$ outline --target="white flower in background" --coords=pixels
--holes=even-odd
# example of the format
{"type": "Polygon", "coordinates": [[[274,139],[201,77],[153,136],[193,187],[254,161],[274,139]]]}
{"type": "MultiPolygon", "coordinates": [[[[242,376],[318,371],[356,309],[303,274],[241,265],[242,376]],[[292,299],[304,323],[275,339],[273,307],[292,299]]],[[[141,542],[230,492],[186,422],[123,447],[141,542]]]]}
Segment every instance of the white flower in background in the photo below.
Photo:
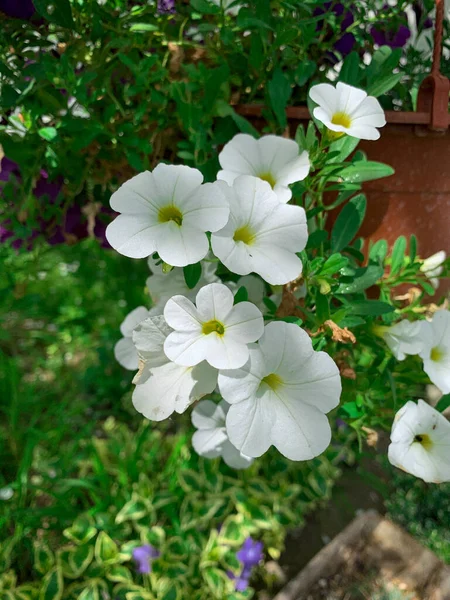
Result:
{"type": "Polygon", "coordinates": [[[293,183],[306,179],[310,168],[308,152],[300,152],[298,144],[292,140],[272,135],[266,135],[257,140],[248,134],[237,134],[224,147],[219,156],[219,160],[222,170],[217,174],[217,179],[226,181],[229,185],[233,184],[234,180],[241,175],[250,175],[255,176],[269,183],[276,194],[280,202],[288,202],[293,195],[288,186],[293,183]]]}
{"type": "Polygon", "coordinates": [[[302,273],[302,263],[296,253],[304,249],[308,238],[305,210],[301,207],[280,203],[275,194],[267,183],[253,176],[241,176],[234,181],[232,187],[224,185],[223,189],[230,206],[230,217],[225,227],[212,235],[211,244],[214,253],[228,269],[237,274],[246,275],[255,272],[270,284],[277,285],[285,284],[297,278],[302,273]]]}
{"type": "Polygon", "coordinates": [[[422,351],[424,344],[423,327],[424,321],[411,322],[407,320],[403,320],[390,327],[386,326],[374,326],[374,333],[381,336],[389,347],[396,358],[400,361],[404,360],[407,355],[416,355],[422,351]]]}
{"type": "Polygon", "coordinates": [[[263,313],[267,308],[262,300],[266,294],[266,290],[265,285],[261,278],[254,275],[246,275],[239,278],[235,285],[235,293],[243,286],[247,291],[248,301],[256,305],[263,313]]]}
{"type": "Polygon", "coordinates": [[[193,366],[205,360],[213,367],[231,369],[240,368],[249,358],[248,344],[259,339],[265,329],[261,310],[249,302],[242,302],[233,306],[234,296],[230,289],[223,284],[213,283],[203,287],[196,296],[196,306],[184,296],[174,296],[165,304],[164,315],[166,321],[175,331],[168,336],[164,345],[164,351],[169,358],[178,364],[186,366],[193,366]]]}
{"type": "Polygon", "coordinates": [[[450,423],[443,415],[420,399],[417,404],[410,401],[397,413],[392,427],[391,442],[388,452],[389,461],[395,466],[427,482],[438,483],[450,481],[450,423]]]}
{"type": "Polygon", "coordinates": [[[204,362],[192,367],[185,367],[177,365],[169,360],[164,353],[163,346],[170,329],[162,316],[155,316],[147,319],[136,328],[133,337],[140,359],[139,371],[133,381],[136,385],[132,397],[133,404],[137,411],[150,420],[159,421],[166,419],[174,412],[182,413],[194,402],[214,390],[217,383],[217,371],[204,362]]]}
{"type": "Polygon", "coordinates": [[[367,96],[367,92],[338,81],[336,87],[330,84],[324,83],[313,86],[309,92],[310,98],[318,105],[313,112],[314,117],[321,122],[330,130],[337,133],[344,134],[361,139],[372,140],[379,140],[380,134],[377,128],[386,125],[384,112],[376,97],[367,96]]]}
{"type": "Polygon", "coordinates": [[[242,7],[241,5],[237,4],[236,6],[235,1],[236,0],[209,0],[215,5],[220,7],[224,10],[225,14],[229,14],[233,16],[236,16],[242,7]],[[234,6],[230,5],[234,4],[234,6]]]}
{"type": "Polygon", "coordinates": [[[209,248],[206,232],[216,231],[222,228],[228,220],[229,208],[220,187],[215,183],[202,184],[203,177],[199,170],[185,166],[160,164],[151,172],[147,171],[134,177],[121,186],[112,196],[110,202],[112,208],[121,213],[107,228],[106,235],[110,245],[123,255],[134,258],[143,258],[157,252],[163,261],[171,265],[180,267],[196,263],[205,257],[209,248]]]}
{"type": "Polygon", "coordinates": [[[433,384],[437,386],[444,394],[450,393],[450,312],[446,310],[440,310],[435,313],[431,322],[424,321],[422,332],[424,339],[424,344],[422,350],[418,353],[423,360],[424,369],[433,384]]]}
{"type": "Polygon", "coordinates": [[[132,340],[132,334],[134,329],[138,324],[149,316],[149,312],[143,305],[135,309],[128,314],[120,326],[120,330],[123,336],[116,344],[114,348],[114,354],[117,361],[125,368],[129,370],[136,370],[138,367],[138,355],[132,340]]]}
{"type": "Polygon", "coordinates": [[[247,456],[259,457],[273,445],[285,456],[292,460],[308,460],[322,453],[331,441],[331,430],[326,414],[338,404],[341,391],[339,369],[327,353],[314,351],[309,336],[296,325],[283,322],[272,322],[267,325],[258,345],[253,345],[250,350],[250,360],[240,369],[219,372],[219,389],[224,399],[231,404],[226,421],[227,432],[231,443],[247,456]]]}
{"type": "Polygon", "coordinates": [[[244,469],[252,464],[253,459],[243,454],[232,445],[228,438],[225,425],[226,415],[229,409],[229,404],[224,401],[216,404],[210,400],[203,400],[196,405],[192,412],[191,418],[193,424],[197,429],[193,436],[192,441],[193,447],[197,454],[209,459],[221,457],[227,465],[235,469],[244,469]]]}
{"type": "Polygon", "coordinates": [[[202,274],[198,282],[194,288],[189,288],[185,280],[183,269],[176,267],[165,273],[152,257],[148,257],[148,264],[152,274],[146,281],[146,285],[153,303],[150,313],[151,315],[162,314],[166,302],[174,295],[183,295],[192,300],[194,299],[199,289],[208,283],[216,282],[220,280],[215,274],[217,263],[202,261],[202,274]]]}
{"type": "Polygon", "coordinates": [[[420,269],[430,281],[434,289],[437,290],[439,286],[439,277],[443,271],[443,264],[447,256],[445,251],[441,251],[436,253],[424,260],[420,268],[420,269]]]}

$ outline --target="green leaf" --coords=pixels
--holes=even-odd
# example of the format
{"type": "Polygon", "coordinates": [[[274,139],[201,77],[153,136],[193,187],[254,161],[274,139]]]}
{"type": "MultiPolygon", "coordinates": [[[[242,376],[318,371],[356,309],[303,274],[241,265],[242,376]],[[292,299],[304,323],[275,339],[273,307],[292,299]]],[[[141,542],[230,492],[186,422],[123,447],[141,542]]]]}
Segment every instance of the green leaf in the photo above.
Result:
{"type": "Polygon", "coordinates": [[[360,77],[360,72],[359,65],[360,61],[359,54],[355,51],[353,51],[349,54],[348,54],[343,63],[340,71],[338,80],[347,84],[355,86],[358,84],[360,77]]]}
{"type": "Polygon", "coordinates": [[[220,530],[219,534],[219,538],[221,542],[232,545],[235,545],[239,543],[242,543],[245,536],[245,533],[242,526],[238,521],[236,517],[230,516],[226,520],[223,524],[220,530]]]}
{"type": "Polygon", "coordinates": [[[362,160],[351,164],[340,171],[338,180],[342,180],[345,183],[361,183],[378,179],[393,175],[395,171],[391,166],[381,163],[373,161],[362,161],[362,160]]]}
{"type": "Polygon", "coordinates": [[[94,521],[90,515],[81,515],[76,519],[71,527],[63,531],[63,534],[65,537],[78,544],[85,544],[97,534],[97,530],[94,526],[94,521]]]}
{"type": "Polygon", "coordinates": [[[14,600],[36,600],[39,595],[39,587],[35,584],[25,584],[18,587],[14,590],[14,600]]]}
{"type": "Polygon", "coordinates": [[[211,593],[214,598],[221,599],[225,597],[224,593],[226,588],[226,584],[228,583],[226,574],[221,570],[214,568],[205,568],[202,573],[205,582],[211,593]]]}
{"type": "Polygon", "coordinates": [[[442,397],[437,404],[435,408],[440,412],[444,412],[446,409],[450,407],[450,394],[449,394],[442,396],[442,397]]]}
{"type": "Polygon", "coordinates": [[[339,253],[334,253],[327,259],[320,269],[319,272],[320,275],[332,275],[338,272],[342,269],[348,265],[349,259],[339,253]]]}
{"type": "Polygon", "coordinates": [[[52,127],[46,127],[38,130],[38,135],[47,141],[51,141],[55,139],[57,137],[58,133],[56,128],[52,127]]]}
{"type": "Polygon", "coordinates": [[[343,136],[337,140],[332,143],[329,148],[329,153],[336,153],[332,158],[327,159],[327,164],[340,163],[344,161],[356,148],[359,144],[360,140],[351,136],[343,136]]]}
{"type": "Polygon", "coordinates": [[[410,240],[409,249],[410,247],[409,254],[411,263],[413,263],[414,262],[417,255],[417,239],[415,235],[414,234],[410,236],[410,240]]]}
{"type": "Polygon", "coordinates": [[[352,240],[358,231],[364,219],[367,204],[365,194],[359,194],[350,200],[343,208],[340,212],[333,227],[331,235],[331,248],[333,252],[338,252],[345,248],[352,240]]]}
{"type": "Polygon", "coordinates": [[[383,264],[387,254],[388,250],[388,245],[386,240],[382,239],[376,242],[371,248],[369,252],[369,256],[370,260],[374,262],[383,264]]]}
{"type": "Polygon", "coordinates": [[[328,238],[328,232],[324,230],[317,230],[309,235],[307,244],[305,249],[316,249],[320,247],[328,238]]]}
{"type": "Polygon", "coordinates": [[[404,261],[407,242],[406,238],[404,236],[400,236],[396,241],[393,248],[392,252],[391,261],[391,267],[390,271],[391,275],[395,275],[400,271],[404,261]]]}
{"type": "Polygon", "coordinates": [[[74,577],[79,577],[87,568],[92,561],[94,554],[94,548],[89,545],[82,545],[84,546],[79,546],[72,552],[68,556],[68,562],[74,577]]]}
{"type": "Polygon", "coordinates": [[[287,119],[285,110],[289,99],[292,93],[292,89],[288,80],[280,68],[277,68],[267,86],[270,105],[275,115],[279,125],[284,128],[287,124],[287,119]]]}
{"type": "Polygon", "coordinates": [[[71,6],[69,0],[56,0],[52,2],[48,0],[33,0],[33,3],[38,13],[50,22],[65,28],[74,29],[75,25],[72,14],[71,6]]]}
{"type": "Polygon", "coordinates": [[[125,583],[129,581],[132,582],[133,580],[132,574],[128,568],[122,565],[114,565],[109,568],[106,574],[107,579],[111,581],[121,583],[125,583]]]}
{"type": "Polygon", "coordinates": [[[190,3],[193,8],[200,13],[205,14],[219,14],[221,10],[219,6],[205,0],[191,0],[190,3]]]}
{"type": "Polygon", "coordinates": [[[234,304],[237,304],[244,301],[248,301],[248,292],[245,286],[241,286],[237,291],[235,295],[234,296],[234,304]]]}
{"type": "Polygon", "coordinates": [[[377,97],[382,95],[386,93],[398,84],[403,77],[403,73],[391,73],[383,77],[377,78],[370,83],[367,89],[367,94],[371,96],[377,97]]]}
{"type": "Polygon", "coordinates": [[[151,32],[158,31],[158,27],[156,25],[148,23],[132,23],[130,26],[130,31],[133,32],[151,32]]]}
{"type": "Polygon", "coordinates": [[[95,548],[95,556],[97,561],[101,564],[114,564],[117,560],[119,552],[117,545],[105,531],[101,531],[98,536],[96,541],[95,548]]]}
{"type": "Polygon", "coordinates": [[[137,494],[133,493],[131,498],[120,510],[116,516],[115,521],[116,524],[120,524],[126,521],[137,521],[145,516],[149,514],[150,510],[149,504],[142,498],[137,494]]]}
{"type": "Polygon", "coordinates": [[[40,541],[34,541],[34,567],[41,575],[45,575],[55,564],[55,559],[53,553],[50,549],[44,542],[40,541]]]}
{"type": "Polygon", "coordinates": [[[62,571],[58,568],[55,568],[47,574],[44,578],[40,592],[39,596],[39,600],[60,600],[62,597],[64,587],[62,571]]]}
{"type": "Polygon", "coordinates": [[[329,300],[327,296],[320,293],[320,290],[316,290],[316,313],[317,323],[321,324],[330,318],[330,313],[329,300]]]}
{"type": "Polygon", "coordinates": [[[351,294],[361,292],[375,284],[384,274],[384,268],[372,265],[366,268],[364,273],[359,277],[358,277],[352,282],[347,284],[341,284],[336,291],[337,294],[351,294]]]}
{"type": "Polygon", "coordinates": [[[183,490],[187,493],[203,489],[203,483],[201,478],[199,474],[194,471],[190,469],[183,469],[179,474],[179,483],[183,490]]]}
{"type": "Polygon", "coordinates": [[[347,402],[341,406],[341,409],[351,418],[359,418],[363,414],[360,409],[357,405],[356,402],[347,402]]]}
{"type": "Polygon", "coordinates": [[[377,300],[365,300],[358,302],[352,302],[349,306],[349,312],[354,315],[365,316],[377,316],[393,312],[396,309],[388,303],[377,300]]]}
{"type": "Polygon", "coordinates": [[[202,271],[201,262],[196,263],[188,265],[183,267],[183,271],[185,282],[189,289],[193,289],[199,281],[201,277],[202,271]]]}

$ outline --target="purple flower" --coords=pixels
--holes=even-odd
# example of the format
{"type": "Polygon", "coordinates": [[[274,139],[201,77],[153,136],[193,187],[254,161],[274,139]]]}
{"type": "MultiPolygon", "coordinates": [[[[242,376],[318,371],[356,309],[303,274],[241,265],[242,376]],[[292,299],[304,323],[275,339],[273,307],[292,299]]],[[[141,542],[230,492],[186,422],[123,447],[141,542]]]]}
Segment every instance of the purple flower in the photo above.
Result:
{"type": "Polygon", "coordinates": [[[400,48],[404,47],[411,35],[409,28],[405,25],[401,24],[398,29],[390,31],[383,26],[383,29],[377,29],[376,27],[372,27],[370,31],[371,34],[375,43],[380,46],[388,46],[392,48],[400,48]]]}
{"type": "MultiPolygon", "coordinates": [[[[313,15],[318,16],[324,15],[323,19],[318,20],[316,29],[319,31],[326,27],[326,13],[330,11],[330,10],[340,19],[339,24],[341,34],[339,38],[334,44],[334,49],[343,56],[345,56],[351,52],[356,41],[354,36],[352,33],[345,31],[354,23],[354,16],[350,11],[345,9],[344,5],[340,3],[329,2],[325,2],[322,7],[315,8],[313,15]]],[[[327,53],[327,57],[334,63],[339,59],[331,53],[327,53]]],[[[329,39],[334,33],[330,30],[325,37],[325,40],[329,39]]]]}
{"type": "Polygon", "coordinates": [[[160,555],[159,551],[149,544],[148,544],[134,548],[132,555],[136,565],[136,570],[138,573],[147,574],[151,572],[151,561],[159,557],[160,555]]]}
{"type": "Polygon", "coordinates": [[[175,0],[158,0],[157,5],[157,12],[160,14],[172,14],[176,13],[175,4],[175,0]]]}
{"type": "Polygon", "coordinates": [[[236,557],[244,564],[244,569],[253,567],[259,564],[263,557],[263,542],[256,541],[249,537],[245,541],[241,549],[237,552],[236,557]]]}
{"type": "Polygon", "coordinates": [[[35,8],[33,4],[32,0],[0,0],[0,11],[10,17],[22,19],[27,20],[31,18],[35,12],[35,8]]]}

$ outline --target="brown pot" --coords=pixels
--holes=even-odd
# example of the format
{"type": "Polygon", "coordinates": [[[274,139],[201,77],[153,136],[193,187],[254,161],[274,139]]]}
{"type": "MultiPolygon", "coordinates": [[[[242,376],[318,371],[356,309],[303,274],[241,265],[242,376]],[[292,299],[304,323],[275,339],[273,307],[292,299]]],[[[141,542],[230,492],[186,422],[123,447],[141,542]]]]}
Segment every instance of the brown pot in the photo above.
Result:
{"type": "MultiPolygon", "coordinates": [[[[381,131],[381,138],[377,141],[361,141],[359,148],[367,154],[368,159],[382,162],[392,166],[396,173],[390,177],[362,184],[368,200],[366,217],[361,230],[361,235],[373,241],[385,238],[392,245],[401,234],[407,237],[413,234],[417,236],[420,255],[424,258],[444,249],[450,255],[450,130],[435,132],[429,130],[430,116],[429,112],[408,112],[386,111],[387,124],[381,131]]],[[[310,119],[307,107],[288,107],[287,112],[290,133],[292,137],[298,125],[310,119]]],[[[252,121],[257,128],[262,129],[265,121],[261,118],[262,106],[252,105],[235,106],[237,112],[252,121]]],[[[438,290],[450,289],[450,282],[445,284],[438,290]]]]}

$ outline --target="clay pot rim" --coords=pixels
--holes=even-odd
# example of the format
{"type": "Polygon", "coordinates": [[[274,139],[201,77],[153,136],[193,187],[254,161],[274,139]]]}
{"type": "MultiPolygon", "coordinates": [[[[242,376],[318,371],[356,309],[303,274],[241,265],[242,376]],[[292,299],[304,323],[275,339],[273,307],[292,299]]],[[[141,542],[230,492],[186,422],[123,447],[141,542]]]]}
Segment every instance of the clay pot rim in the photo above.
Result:
{"type": "MultiPolygon", "coordinates": [[[[405,125],[430,125],[430,112],[398,111],[385,111],[387,123],[405,125]]],[[[262,117],[262,110],[266,107],[262,104],[236,104],[233,107],[236,112],[242,116],[255,117],[262,117]]],[[[288,106],[286,109],[286,115],[288,119],[303,121],[311,119],[308,106],[288,106]]],[[[450,113],[448,113],[448,125],[450,125],[450,113]]]]}

